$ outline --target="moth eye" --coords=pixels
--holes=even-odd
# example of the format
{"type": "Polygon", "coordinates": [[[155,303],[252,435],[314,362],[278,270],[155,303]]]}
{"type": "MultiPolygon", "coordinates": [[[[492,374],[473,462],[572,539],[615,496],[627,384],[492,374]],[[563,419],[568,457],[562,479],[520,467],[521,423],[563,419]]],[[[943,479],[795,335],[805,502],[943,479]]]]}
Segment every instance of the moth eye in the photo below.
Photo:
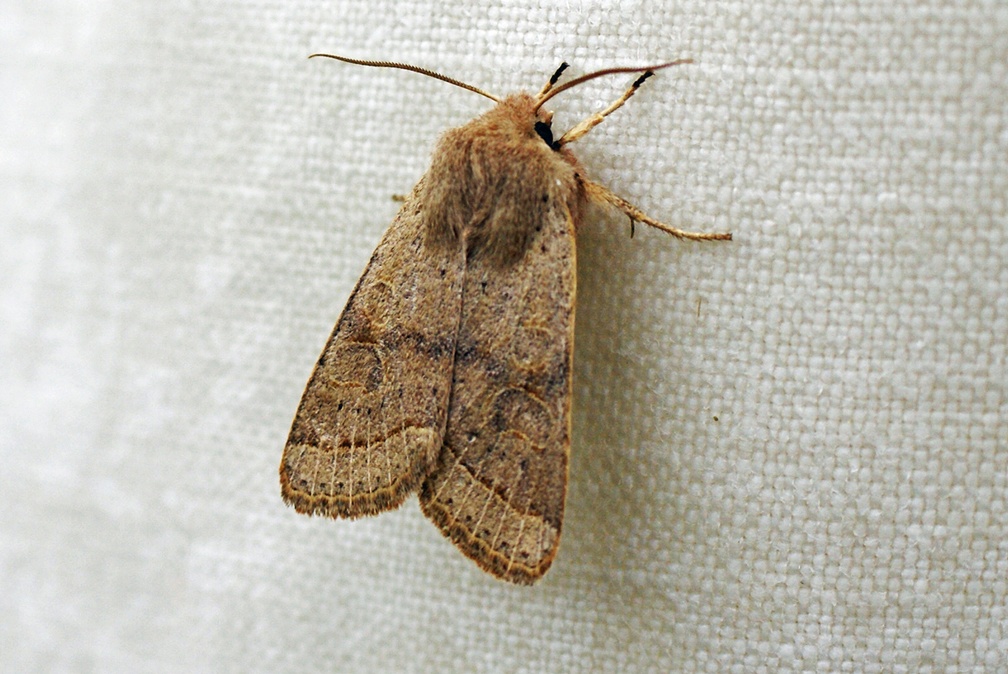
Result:
{"type": "Polygon", "coordinates": [[[553,137],[550,124],[542,121],[537,121],[534,128],[536,132],[544,142],[552,148],[553,146],[553,137]]]}

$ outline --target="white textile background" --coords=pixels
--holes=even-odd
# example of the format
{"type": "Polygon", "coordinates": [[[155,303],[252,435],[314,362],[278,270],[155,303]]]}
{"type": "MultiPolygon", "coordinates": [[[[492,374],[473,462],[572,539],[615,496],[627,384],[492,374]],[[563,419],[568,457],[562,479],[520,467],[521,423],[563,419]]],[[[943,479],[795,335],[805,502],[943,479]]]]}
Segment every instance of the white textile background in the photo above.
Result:
{"type": "MultiPolygon", "coordinates": [[[[576,2],[403,1],[134,3],[54,1],[0,7],[0,234],[0,671],[81,672],[1008,671],[1008,4],[997,0],[928,1],[576,2]],[[354,523],[304,518],[281,504],[276,474],[281,448],[307,376],[361,269],[404,194],[423,172],[438,133],[487,109],[486,99],[417,75],[304,59],[315,50],[417,63],[497,92],[538,87],[563,59],[578,72],[690,56],[697,64],[660,72],[631,102],[574,147],[593,177],[661,219],[686,229],[733,230],[732,244],[682,243],[640,226],[633,240],[621,215],[596,213],[580,233],[573,449],[563,543],[553,568],[538,586],[521,589],[492,579],[454,549],[409,500],[401,510],[354,523]]],[[[632,78],[594,80],[553,100],[559,131],[610,102],[632,78]]]]}

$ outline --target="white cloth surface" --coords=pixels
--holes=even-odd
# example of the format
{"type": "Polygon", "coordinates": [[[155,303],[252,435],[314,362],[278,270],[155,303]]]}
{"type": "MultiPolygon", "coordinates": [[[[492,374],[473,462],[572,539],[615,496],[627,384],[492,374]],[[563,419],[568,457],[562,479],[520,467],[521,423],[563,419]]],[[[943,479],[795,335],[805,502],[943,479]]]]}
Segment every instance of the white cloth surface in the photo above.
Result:
{"type": "MultiPolygon", "coordinates": [[[[848,672],[1008,671],[1008,4],[994,0],[943,2],[786,0],[745,2],[328,2],[74,3],[56,1],[0,8],[0,229],[0,598],[0,670],[7,672],[583,672],[848,672]],[[593,177],[665,222],[689,229],[734,231],[734,243],[682,243],[640,225],[633,240],[618,213],[596,213],[580,231],[573,443],[561,553],[542,583],[518,588],[484,575],[425,520],[413,498],[401,510],[354,522],[305,518],[281,503],[276,472],[286,433],[311,367],[367,258],[398,207],[390,195],[407,192],[425,169],[437,134],[487,109],[486,99],[418,75],[304,59],[324,50],[427,66],[495,92],[539,88],[562,59],[579,72],[691,56],[697,64],[660,72],[623,108],[573,147],[593,177]]],[[[616,98],[632,77],[598,79],[551,100],[560,131],[616,98]]]]}

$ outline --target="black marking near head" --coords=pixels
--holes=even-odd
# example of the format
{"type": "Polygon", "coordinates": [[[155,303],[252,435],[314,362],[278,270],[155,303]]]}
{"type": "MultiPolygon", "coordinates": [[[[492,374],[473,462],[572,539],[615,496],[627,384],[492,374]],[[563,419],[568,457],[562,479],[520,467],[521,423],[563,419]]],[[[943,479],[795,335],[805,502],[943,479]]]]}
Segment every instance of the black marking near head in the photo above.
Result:
{"type": "Polygon", "coordinates": [[[534,128],[536,132],[544,142],[552,148],[555,149],[553,136],[550,123],[537,121],[534,128]]]}

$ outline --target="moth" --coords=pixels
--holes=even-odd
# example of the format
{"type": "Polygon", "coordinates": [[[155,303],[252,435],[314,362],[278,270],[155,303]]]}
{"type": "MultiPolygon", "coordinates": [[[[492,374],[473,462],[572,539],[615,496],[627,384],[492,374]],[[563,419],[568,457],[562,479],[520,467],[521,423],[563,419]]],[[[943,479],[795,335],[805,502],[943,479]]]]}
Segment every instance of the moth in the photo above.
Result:
{"type": "Polygon", "coordinates": [[[283,500],[301,513],[351,519],[396,508],[417,491],[423,513],[464,553],[490,574],[513,583],[532,584],[548,570],[557,552],[563,520],[571,429],[572,365],[575,305],[575,235],[590,202],[616,207],[633,222],[641,222],[684,240],[727,240],[731,234],[687,232],[662,224],[590,178],[568,147],[623,105],[655,70],[689,62],[688,58],[647,68],[611,68],[590,73],[557,85],[568,64],[562,64],[538,94],[521,93],[500,97],[424,68],[392,62],[359,60],[328,54],[312,54],[357,65],[408,70],[438,79],[490,98],[496,105],[468,123],[445,133],[436,146],[430,168],[410,193],[367,264],[308,381],[285,446],[279,472],[283,500]],[[555,137],[546,101],[590,79],[618,73],[642,73],[615,103],[555,137]]]}

